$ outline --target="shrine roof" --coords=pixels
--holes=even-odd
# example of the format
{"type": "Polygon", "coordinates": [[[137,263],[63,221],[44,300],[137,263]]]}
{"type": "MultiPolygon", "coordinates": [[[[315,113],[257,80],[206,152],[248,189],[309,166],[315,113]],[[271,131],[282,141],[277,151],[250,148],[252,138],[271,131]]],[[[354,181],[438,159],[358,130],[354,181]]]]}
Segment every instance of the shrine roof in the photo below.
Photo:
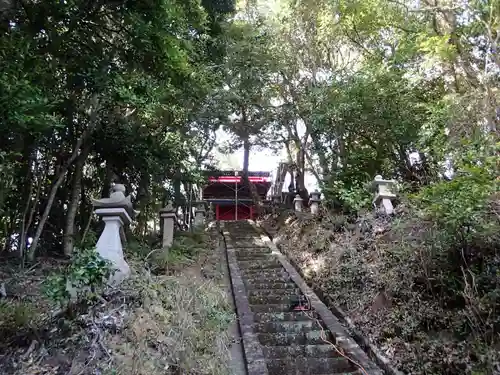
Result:
{"type": "MultiPolygon", "coordinates": [[[[242,176],[243,174],[243,170],[209,170],[203,172],[207,176],[213,177],[228,176],[242,176]]],[[[248,176],[251,177],[269,177],[271,176],[271,172],[267,171],[248,171],[248,176]]]]}

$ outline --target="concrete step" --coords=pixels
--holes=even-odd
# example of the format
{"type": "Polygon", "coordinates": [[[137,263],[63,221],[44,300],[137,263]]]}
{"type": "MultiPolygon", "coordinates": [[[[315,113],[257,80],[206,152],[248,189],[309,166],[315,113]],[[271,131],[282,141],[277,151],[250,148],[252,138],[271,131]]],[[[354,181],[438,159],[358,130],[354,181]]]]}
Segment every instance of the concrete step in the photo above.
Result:
{"type": "Polygon", "coordinates": [[[294,358],[271,359],[266,362],[268,369],[270,375],[280,375],[284,374],[291,375],[302,375],[307,374],[309,375],[327,373],[332,374],[339,373],[337,374],[358,370],[348,360],[342,357],[321,358],[307,357],[298,357],[294,358]]]}
{"type": "Polygon", "coordinates": [[[235,251],[237,255],[250,254],[268,254],[272,253],[272,251],[269,247],[265,246],[267,247],[261,247],[241,248],[235,248],[234,251],[235,251]]]}
{"type": "MultiPolygon", "coordinates": [[[[321,338],[321,330],[312,330],[314,331],[295,333],[258,333],[258,338],[262,345],[271,346],[279,346],[302,345],[316,345],[318,344],[323,345],[327,343],[321,338]]],[[[325,332],[327,340],[332,341],[332,338],[329,332],[325,332]]]]}
{"type": "Polygon", "coordinates": [[[284,321],[298,321],[311,320],[311,317],[318,318],[318,314],[313,311],[306,312],[298,311],[296,312],[264,312],[254,313],[254,320],[259,323],[263,322],[284,321]]]}
{"type": "Polygon", "coordinates": [[[283,269],[283,267],[281,263],[278,259],[274,259],[270,258],[271,259],[261,260],[239,261],[238,260],[238,264],[241,270],[260,270],[265,269],[263,270],[276,269],[283,269]]]}
{"type": "Polygon", "coordinates": [[[296,289],[297,287],[295,283],[291,282],[274,282],[274,280],[271,281],[266,283],[264,282],[260,283],[256,283],[250,284],[247,286],[247,290],[254,290],[273,289],[285,290],[292,289],[296,289]]]}
{"type": "Polygon", "coordinates": [[[332,346],[327,344],[322,345],[318,344],[319,345],[303,345],[281,346],[262,346],[263,352],[266,359],[275,358],[279,358],[300,357],[298,356],[307,357],[314,357],[319,358],[336,357],[339,355],[332,346]]]}
{"type": "Polygon", "coordinates": [[[321,327],[316,320],[304,320],[302,321],[284,321],[280,322],[276,321],[263,323],[254,323],[254,328],[256,332],[267,333],[293,333],[308,332],[317,330],[321,330],[321,327]]]}

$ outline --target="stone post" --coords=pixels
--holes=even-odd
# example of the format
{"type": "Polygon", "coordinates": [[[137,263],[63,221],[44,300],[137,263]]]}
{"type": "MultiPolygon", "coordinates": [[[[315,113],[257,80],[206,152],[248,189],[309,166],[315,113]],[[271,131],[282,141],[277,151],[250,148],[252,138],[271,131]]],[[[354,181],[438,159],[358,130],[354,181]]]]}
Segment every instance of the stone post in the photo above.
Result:
{"type": "Polygon", "coordinates": [[[278,205],[281,203],[281,195],[277,194],[276,195],[272,195],[271,197],[272,199],[272,203],[278,205]]]}
{"type": "Polygon", "coordinates": [[[312,215],[317,215],[319,212],[319,205],[321,201],[321,193],[317,190],[316,190],[310,194],[311,198],[310,199],[310,210],[312,215]]]}
{"type": "Polygon", "coordinates": [[[210,203],[208,212],[207,216],[209,221],[211,222],[215,220],[215,216],[214,207],[213,203],[210,203]]]}
{"type": "Polygon", "coordinates": [[[205,221],[206,210],[204,201],[197,201],[195,204],[196,208],[195,209],[194,225],[196,228],[200,228],[204,227],[205,221]]]}
{"type": "Polygon", "coordinates": [[[281,204],[281,195],[276,194],[272,194],[274,195],[271,195],[271,202],[272,214],[274,215],[276,214],[278,209],[281,204]]]}
{"type": "Polygon", "coordinates": [[[295,211],[300,212],[302,212],[303,206],[303,199],[297,194],[293,202],[294,202],[295,211]]]}
{"type": "Polygon", "coordinates": [[[163,220],[162,246],[164,248],[168,248],[172,245],[174,236],[174,229],[175,225],[174,221],[176,217],[175,209],[170,201],[169,201],[166,207],[160,210],[160,219],[163,220]]]}
{"type": "Polygon", "coordinates": [[[120,184],[114,184],[109,198],[105,198],[92,201],[95,208],[95,212],[105,223],[105,227],[97,243],[96,247],[97,251],[102,258],[110,261],[115,271],[108,282],[115,285],[120,283],[130,275],[130,268],[124,258],[122,243],[120,232],[123,225],[128,225],[138,212],[133,210],[130,198],[125,196],[125,186],[120,184]]]}
{"type": "Polygon", "coordinates": [[[396,194],[394,192],[395,184],[395,180],[384,180],[381,175],[377,175],[374,180],[372,184],[376,189],[376,195],[373,201],[374,206],[379,208],[388,215],[392,215],[394,212],[394,208],[392,202],[393,199],[396,198],[396,194]]]}

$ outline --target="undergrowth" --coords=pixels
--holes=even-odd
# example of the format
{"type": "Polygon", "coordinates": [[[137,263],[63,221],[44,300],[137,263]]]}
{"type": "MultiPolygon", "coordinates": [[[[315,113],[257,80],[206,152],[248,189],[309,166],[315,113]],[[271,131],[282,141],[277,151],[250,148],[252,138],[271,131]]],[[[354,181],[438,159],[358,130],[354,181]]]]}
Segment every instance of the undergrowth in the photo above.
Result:
{"type": "MultiPolygon", "coordinates": [[[[95,285],[90,294],[80,294],[79,299],[86,299],[85,309],[79,309],[76,314],[52,318],[50,312],[41,313],[37,305],[28,301],[12,300],[0,301],[0,331],[2,337],[19,336],[0,351],[0,370],[1,374],[24,375],[29,374],[46,375],[60,373],[87,375],[93,374],[120,375],[166,375],[189,374],[228,375],[230,338],[227,329],[234,317],[226,290],[219,284],[220,278],[199,274],[200,264],[205,263],[216,250],[208,233],[183,233],[177,236],[171,249],[152,249],[137,242],[130,241],[125,252],[132,272],[131,277],[117,287],[98,289],[97,284],[106,274],[95,271],[100,262],[93,251],[85,251],[72,263],[56,272],[47,270],[37,272],[36,279],[42,281],[47,279],[47,273],[59,281],[53,285],[63,288],[60,280],[77,275],[76,284],[95,285]],[[96,293],[100,294],[99,298],[93,298],[96,293]]],[[[58,302],[60,289],[48,290],[46,296],[58,302]]],[[[68,296],[63,292],[65,304],[68,296]]]]}
{"type": "Polygon", "coordinates": [[[146,273],[138,273],[127,282],[126,288],[139,296],[138,307],[131,312],[124,329],[120,334],[108,335],[105,340],[113,350],[113,363],[111,367],[117,375],[148,374],[204,374],[217,375],[228,374],[228,347],[229,339],[227,331],[229,324],[234,318],[225,292],[210,280],[204,280],[181,275],[169,276],[156,276],[146,273]]]}
{"type": "Polygon", "coordinates": [[[399,207],[395,218],[388,218],[369,213],[359,216],[355,225],[344,218],[327,213],[318,219],[297,218],[287,226],[282,226],[276,239],[283,250],[299,268],[306,279],[332,308],[340,307],[368,339],[374,342],[399,370],[409,374],[456,374],[487,375],[500,373],[500,200],[498,182],[494,174],[475,168],[464,169],[452,182],[441,182],[426,187],[399,207]]]}

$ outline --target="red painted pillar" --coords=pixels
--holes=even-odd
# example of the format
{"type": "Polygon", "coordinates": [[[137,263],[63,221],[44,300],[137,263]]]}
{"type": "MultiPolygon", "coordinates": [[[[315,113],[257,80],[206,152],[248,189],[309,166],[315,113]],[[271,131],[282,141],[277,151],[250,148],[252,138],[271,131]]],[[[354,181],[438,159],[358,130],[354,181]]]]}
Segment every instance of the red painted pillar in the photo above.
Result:
{"type": "Polygon", "coordinates": [[[216,219],[218,222],[219,218],[219,206],[217,203],[216,208],[216,219]]]}

